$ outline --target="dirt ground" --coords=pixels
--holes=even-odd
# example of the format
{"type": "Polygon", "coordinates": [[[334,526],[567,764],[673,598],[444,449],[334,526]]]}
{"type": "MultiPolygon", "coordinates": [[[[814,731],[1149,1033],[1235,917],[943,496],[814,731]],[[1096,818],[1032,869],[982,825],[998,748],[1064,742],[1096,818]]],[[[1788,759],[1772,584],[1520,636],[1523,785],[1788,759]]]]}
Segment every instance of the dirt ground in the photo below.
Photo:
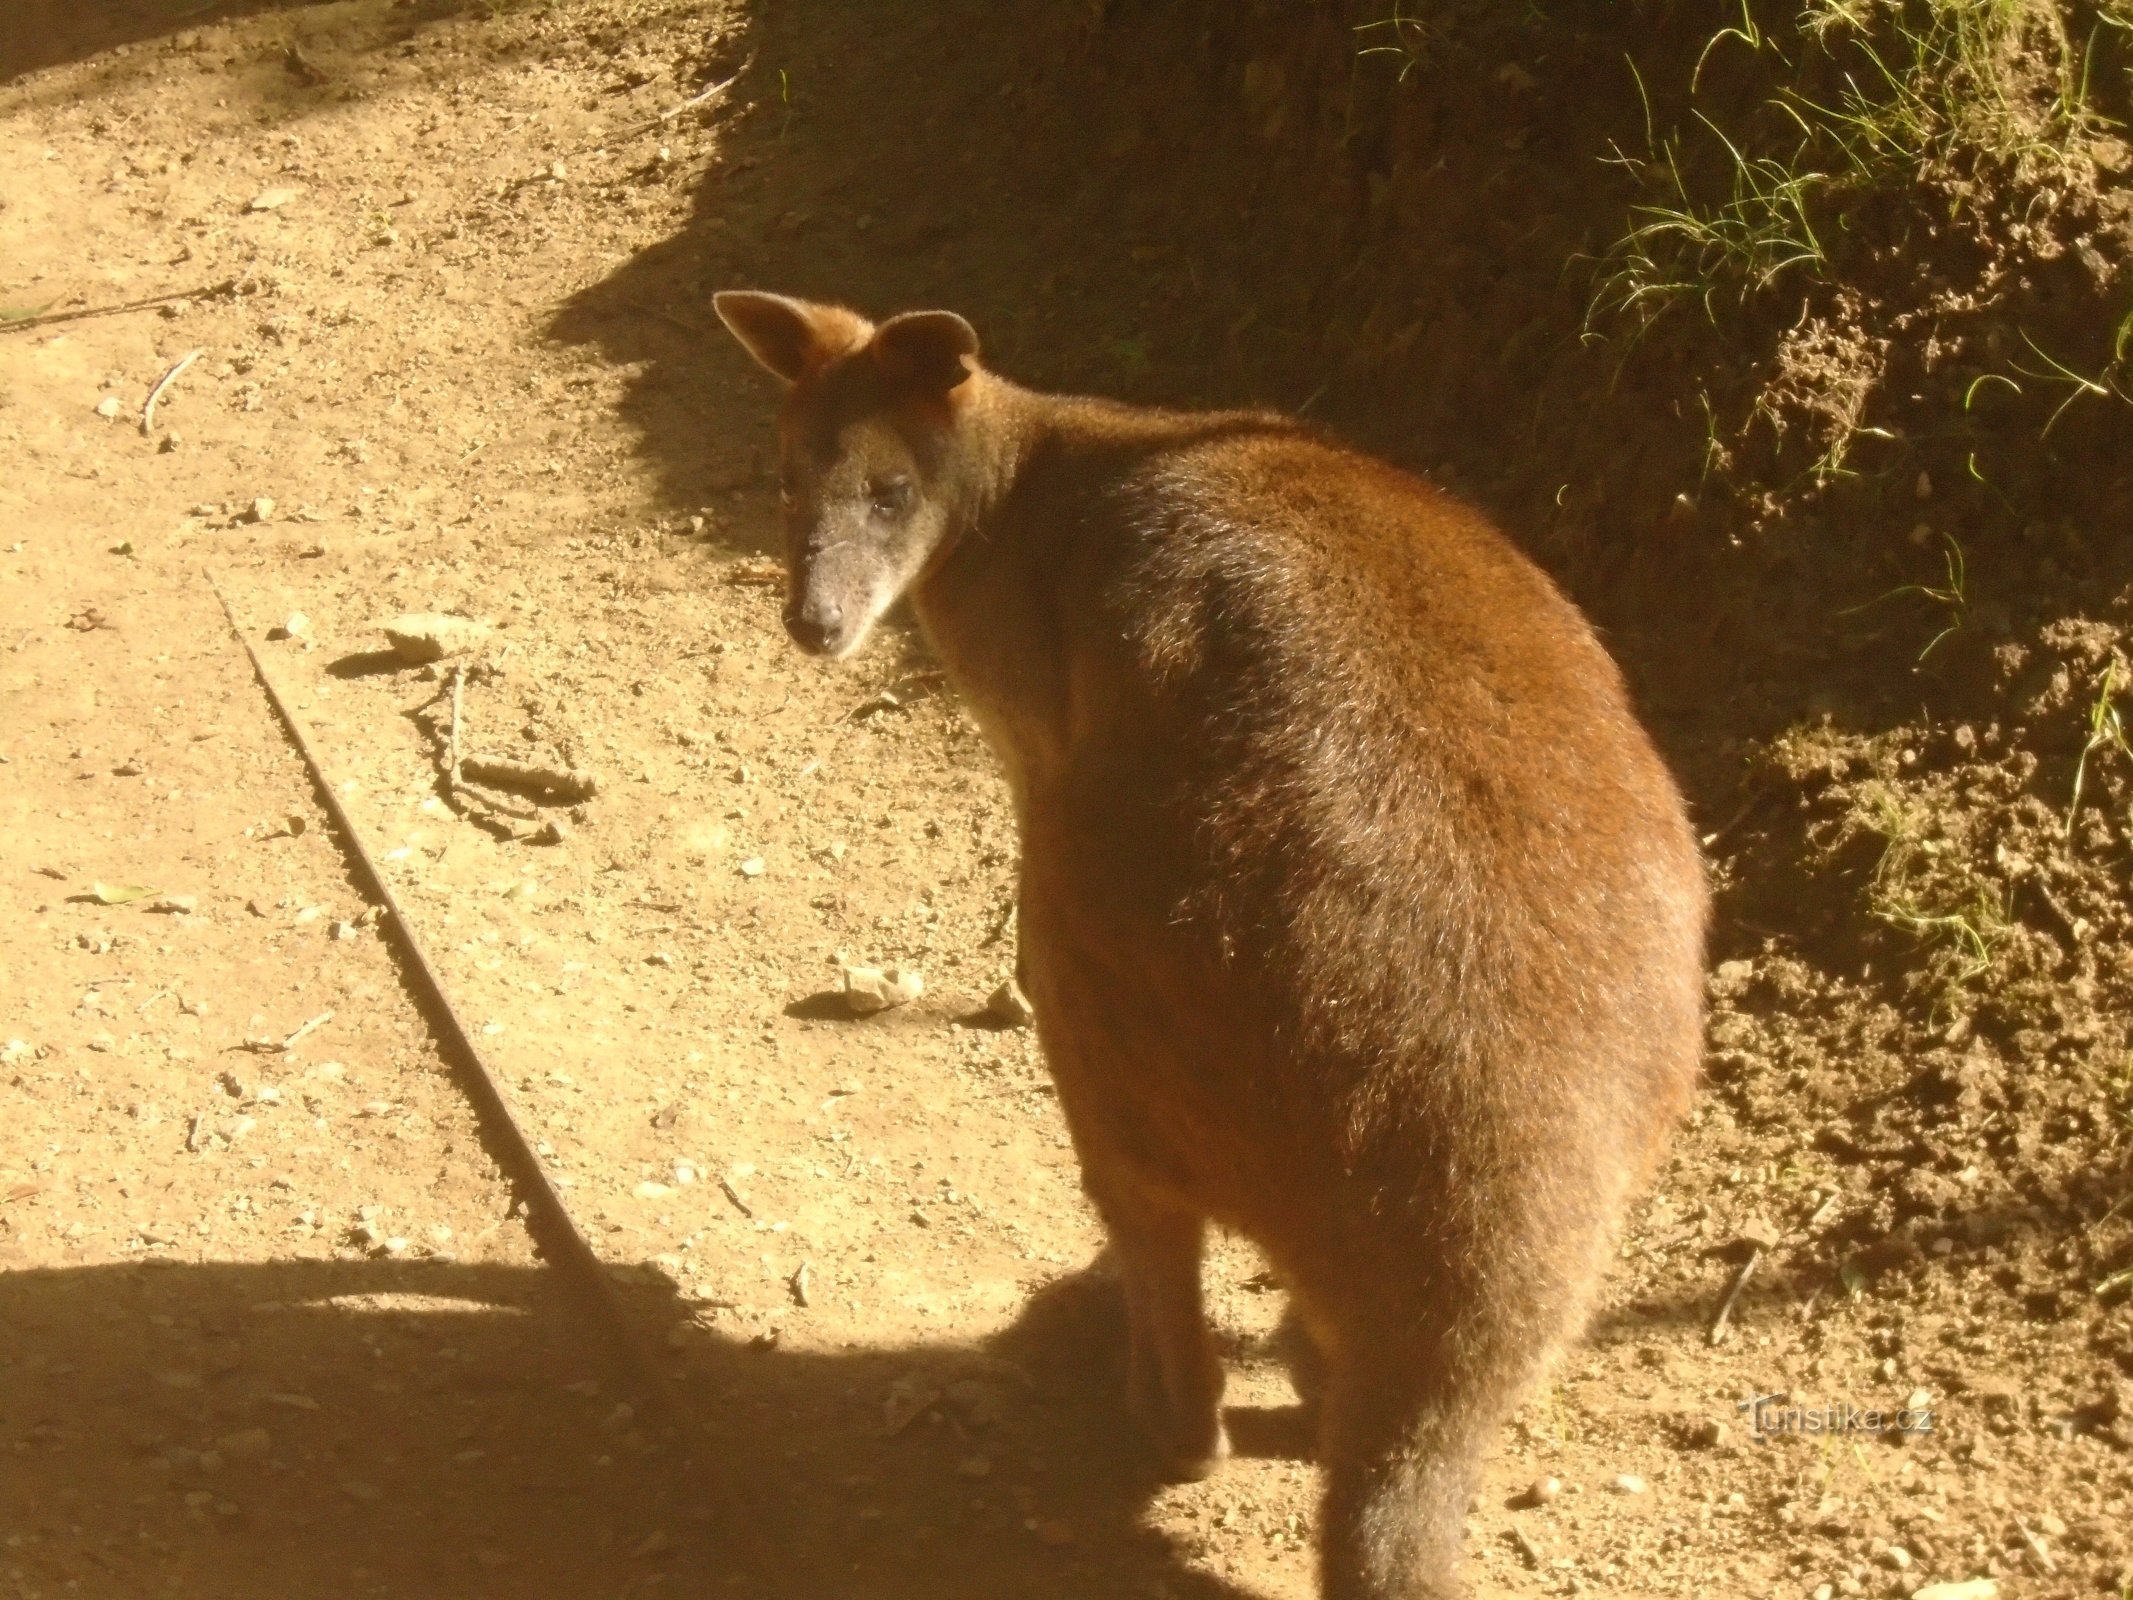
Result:
{"type": "MultiPolygon", "coordinates": [[[[1206,1484],[1154,1483],[1118,1410],[1117,1310],[1087,1266],[1098,1240],[1032,1037],[983,1013],[1011,964],[1012,825],[977,734],[901,629],[840,670],[799,658],[778,627],[767,386],[711,322],[708,291],[741,284],[969,311],[1011,374],[1218,401],[1247,379],[1219,347],[1196,365],[1153,334],[1197,270],[1190,208],[1114,226],[1105,192],[1149,185],[1152,155],[994,7],[591,1],[27,4],[0,27],[0,316],[180,296],[155,307],[0,335],[0,1481],[0,1595],[1308,1596],[1316,1473],[1269,1336],[1281,1306],[1248,1247],[1222,1240],[1209,1266],[1239,1456],[1206,1484]],[[655,1417],[537,1258],[459,1085],[208,585],[212,571],[318,738],[326,766],[683,1401],[679,1420],[655,1417]],[[463,813],[439,791],[447,685],[388,654],[378,623],[400,611],[460,612],[496,630],[464,697],[468,749],[593,771],[591,801],[463,813]],[[918,1002],[863,1022],[823,1000],[847,960],[920,970],[918,1002]],[[196,351],[144,429],[150,387],[196,351]]],[[[1468,1565],[1477,1595],[1891,1595],[1991,1575],[2006,1596],[2119,1593],[2133,1576],[2133,1336],[2120,1280],[2130,1261],[2125,773],[2097,755],[2086,865],[2038,871],[2072,954],[2011,931],[2011,999],[1951,1006],[1945,973],[1829,913],[1804,838],[1857,880],[1861,807],[1918,810],[1899,835],[1919,884],[2019,761],[1996,724],[1807,730],[1749,749],[1714,701],[1661,728],[1705,818],[1721,890],[1710,1088],[1626,1241],[1598,1324],[1507,1433],[1472,1515],[1468,1565]],[[1926,1430],[1753,1436],[1742,1399],[1931,1412],[1926,1430]],[[1903,784],[1920,751],[1975,754],[1930,804],[1903,784]],[[1757,1265],[1717,1346],[1706,1330],[1752,1252],[1757,1265]]],[[[2124,595],[1998,667],[2069,707],[2126,622],[2124,595]]],[[[1680,702],[1695,651],[1624,632],[1633,677],[1680,702]]],[[[2049,864],[2055,811],[1989,837],[2049,864]]]]}

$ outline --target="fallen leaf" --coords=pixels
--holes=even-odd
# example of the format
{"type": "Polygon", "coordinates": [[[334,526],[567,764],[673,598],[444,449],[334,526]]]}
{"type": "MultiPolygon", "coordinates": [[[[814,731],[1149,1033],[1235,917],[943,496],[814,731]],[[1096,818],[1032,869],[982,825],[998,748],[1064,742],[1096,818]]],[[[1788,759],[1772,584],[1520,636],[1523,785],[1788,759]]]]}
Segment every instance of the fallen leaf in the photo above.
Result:
{"type": "Polygon", "coordinates": [[[156,887],[137,885],[108,885],[101,882],[93,882],[87,897],[98,904],[109,906],[129,903],[157,895],[159,891],[156,887]]]}

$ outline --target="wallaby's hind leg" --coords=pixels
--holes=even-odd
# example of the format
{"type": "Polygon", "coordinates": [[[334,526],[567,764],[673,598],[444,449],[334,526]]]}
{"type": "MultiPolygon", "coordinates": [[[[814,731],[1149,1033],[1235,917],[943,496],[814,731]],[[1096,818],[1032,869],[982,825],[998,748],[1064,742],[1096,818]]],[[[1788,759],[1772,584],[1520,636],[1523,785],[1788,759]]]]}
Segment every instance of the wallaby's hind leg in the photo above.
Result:
{"type": "Polygon", "coordinates": [[[1229,1451],[1218,1411],[1224,1378],[1207,1329],[1202,1295],[1201,1264],[1205,1222],[1199,1214],[1151,1198],[1130,1184],[1090,1184],[1090,1192],[1106,1224],[1124,1291],[1129,1327],[1128,1380],[1131,1413],[1157,1451],[1165,1475],[1181,1482],[1205,1477],[1229,1451]]]}
{"type": "Polygon", "coordinates": [[[1326,1474],[1321,1553],[1322,1600],[1457,1600],[1464,1592],[1453,1571],[1480,1462],[1512,1402],[1523,1363],[1514,1357],[1497,1369],[1451,1366],[1436,1349],[1422,1351],[1396,1337],[1378,1344],[1361,1335],[1343,1352],[1331,1353],[1322,1410],[1321,1455],[1326,1474]]]}

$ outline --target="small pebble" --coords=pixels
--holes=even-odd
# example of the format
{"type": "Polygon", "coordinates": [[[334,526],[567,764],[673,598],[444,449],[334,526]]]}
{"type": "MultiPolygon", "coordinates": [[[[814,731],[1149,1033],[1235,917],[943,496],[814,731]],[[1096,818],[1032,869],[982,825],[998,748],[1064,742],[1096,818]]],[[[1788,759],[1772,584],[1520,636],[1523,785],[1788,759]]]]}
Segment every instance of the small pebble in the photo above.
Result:
{"type": "Polygon", "coordinates": [[[1027,1028],[1034,1020],[1033,1010],[1015,980],[1011,976],[995,990],[988,1000],[986,1008],[987,1015],[1004,1026],[1012,1028],[1027,1028]]]}
{"type": "Polygon", "coordinates": [[[854,1017],[868,1017],[885,1010],[909,1004],[923,992],[923,979],[917,972],[894,967],[884,969],[864,966],[846,966],[843,970],[843,994],[848,1008],[854,1017]]]}
{"type": "Polygon", "coordinates": [[[382,626],[393,653],[410,664],[424,664],[477,651],[489,641],[492,631],[487,625],[468,618],[438,613],[406,613],[388,620],[382,626]]]}
{"type": "Polygon", "coordinates": [[[264,1427],[252,1427],[223,1435],[215,1441],[216,1449],[227,1459],[235,1461],[260,1459],[270,1451],[272,1444],[271,1436],[264,1427]]]}
{"type": "Polygon", "coordinates": [[[105,396],[95,407],[96,414],[107,419],[115,418],[120,414],[121,404],[115,396],[105,396]]]}
{"type": "Polygon", "coordinates": [[[1615,1476],[1610,1485],[1616,1492],[1626,1495],[1641,1495],[1647,1491],[1648,1485],[1641,1476],[1626,1473],[1615,1476]]]}

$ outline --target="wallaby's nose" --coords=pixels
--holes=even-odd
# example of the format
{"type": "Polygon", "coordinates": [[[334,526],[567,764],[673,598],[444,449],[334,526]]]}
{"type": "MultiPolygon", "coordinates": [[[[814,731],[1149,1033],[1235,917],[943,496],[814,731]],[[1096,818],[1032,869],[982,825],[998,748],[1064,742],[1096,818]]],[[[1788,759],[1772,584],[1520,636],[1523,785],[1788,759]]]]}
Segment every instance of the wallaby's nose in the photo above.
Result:
{"type": "Polygon", "coordinates": [[[811,653],[825,653],[842,617],[841,608],[832,602],[812,601],[804,605],[788,609],[785,619],[789,634],[801,648],[811,653]]]}

